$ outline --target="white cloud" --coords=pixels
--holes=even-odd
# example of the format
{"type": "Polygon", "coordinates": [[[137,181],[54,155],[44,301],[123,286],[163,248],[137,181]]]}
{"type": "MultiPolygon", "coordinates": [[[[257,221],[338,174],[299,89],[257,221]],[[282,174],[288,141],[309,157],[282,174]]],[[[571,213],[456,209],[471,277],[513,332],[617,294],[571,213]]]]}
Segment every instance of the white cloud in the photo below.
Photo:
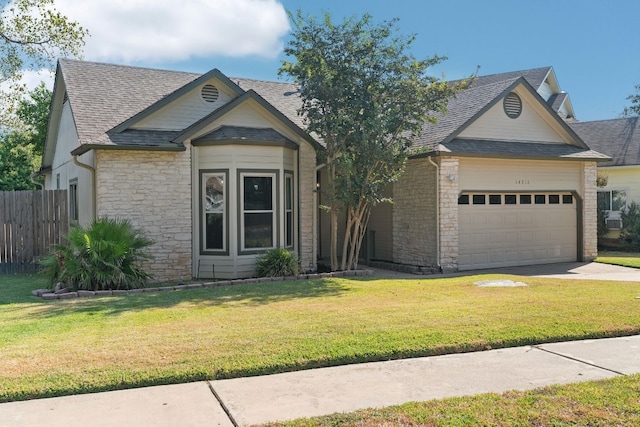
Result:
{"type": "MultiPolygon", "coordinates": [[[[25,85],[27,91],[31,91],[40,84],[41,81],[45,82],[46,87],[53,90],[54,74],[51,70],[45,69],[40,70],[22,70],[22,76],[19,82],[20,85],[25,85]]],[[[10,91],[11,89],[10,83],[5,81],[5,82],[0,83],[0,91],[10,91]]]]}
{"type": "Polygon", "coordinates": [[[284,7],[276,0],[76,0],[56,0],[56,6],[60,12],[77,21],[90,32],[84,51],[84,58],[88,60],[111,61],[130,63],[139,62],[169,62],[216,55],[238,57],[253,55],[274,58],[281,52],[283,45],[282,38],[290,29],[288,19],[284,7]]]}

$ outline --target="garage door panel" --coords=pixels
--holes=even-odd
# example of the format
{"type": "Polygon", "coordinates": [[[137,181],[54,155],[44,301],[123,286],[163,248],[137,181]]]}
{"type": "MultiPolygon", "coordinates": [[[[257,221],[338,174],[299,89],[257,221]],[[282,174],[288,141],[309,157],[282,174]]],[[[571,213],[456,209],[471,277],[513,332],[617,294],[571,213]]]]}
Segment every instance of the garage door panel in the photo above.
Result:
{"type": "Polygon", "coordinates": [[[548,204],[549,197],[545,194],[545,204],[475,205],[459,205],[459,266],[461,270],[467,269],[522,265],[550,262],[575,261],[577,257],[577,218],[575,201],[570,204],[548,204]]]}

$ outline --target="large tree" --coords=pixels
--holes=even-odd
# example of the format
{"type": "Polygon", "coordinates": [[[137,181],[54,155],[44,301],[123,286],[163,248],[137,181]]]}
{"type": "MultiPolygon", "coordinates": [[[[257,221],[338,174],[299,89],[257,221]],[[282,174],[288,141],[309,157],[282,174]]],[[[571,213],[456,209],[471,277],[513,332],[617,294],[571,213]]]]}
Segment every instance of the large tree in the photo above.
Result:
{"type": "Polygon", "coordinates": [[[635,86],[636,93],[628,96],[626,99],[631,101],[631,106],[624,107],[622,114],[622,117],[631,117],[640,116],[640,84],[635,86]]]}
{"type": "Polygon", "coordinates": [[[5,113],[11,113],[16,101],[23,95],[24,87],[20,82],[25,69],[39,70],[43,68],[52,68],[56,59],[61,56],[78,56],[84,44],[84,37],[89,33],[76,22],[70,20],[55,9],[54,0],[0,0],[0,82],[5,89],[0,94],[4,102],[0,102],[0,109],[5,113]]]}
{"type": "Polygon", "coordinates": [[[304,118],[308,131],[319,136],[326,146],[325,159],[329,185],[322,189],[331,218],[331,269],[352,269],[357,267],[358,255],[368,222],[372,207],[385,200],[383,190],[401,175],[414,139],[425,123],[435,121],[435,112],[445,112],[448,99],[458,88],[427,74],[429,68],[447,59],[438,55],[418,60],[409,52],[416,35],[405,36],[398,33],[397,19],[376,23],[370,15],[350,18],[339,24],[334,23],[327,12],[320,21],[299,11],[295,14],[289,13],[294,25],[292,37],[284,52],[294,61],[284,61],[279,73],[293,78],[299,86],[302,106],[299,112],[304,118]],[[342,247],[342,261],[338,263],[337,249],[338,221],[340,210],[346,213],[346,229],[342,247]]]}
{"type": "Polygon", "coordinates": [[[31,181],[31,175],[39,168],[45,139],[48,114],[52,93],[43,83],[31,91],[18,102],[16,114],[20,121],[15,129],[0,131],[0,191],[19,190],[27,190],[35,188],[35,184],[31,181]]]}

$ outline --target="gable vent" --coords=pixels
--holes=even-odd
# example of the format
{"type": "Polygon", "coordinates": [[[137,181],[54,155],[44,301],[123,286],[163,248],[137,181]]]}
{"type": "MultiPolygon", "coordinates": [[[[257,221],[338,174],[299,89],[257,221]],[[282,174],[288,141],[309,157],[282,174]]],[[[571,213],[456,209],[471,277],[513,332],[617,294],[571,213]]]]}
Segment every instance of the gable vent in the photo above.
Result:
{"type": "Polygon", "coordinates": [[[209,84],[207,84],[202,88],[201,93],[202,99],[207,102],[212,103],[216,101],[218,99],[219,95],[218,89],[213,85],[209,84]]]}
{"type": "Polygon", "coordinates": [[[504,99],[503,104],[504,110],[506,114],[509,118],[515,119],[519,117],[522,111],[522,102],[520,97],[515,93],[511,91],[504,99]]]}

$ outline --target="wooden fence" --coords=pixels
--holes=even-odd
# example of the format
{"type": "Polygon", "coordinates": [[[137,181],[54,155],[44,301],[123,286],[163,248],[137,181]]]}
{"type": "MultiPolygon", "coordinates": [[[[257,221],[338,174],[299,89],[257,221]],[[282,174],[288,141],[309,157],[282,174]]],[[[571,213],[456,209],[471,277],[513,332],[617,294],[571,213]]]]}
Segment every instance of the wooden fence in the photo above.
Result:
{"type": "Polygon", "coordinates": [[[67,190],[38,190],[36,191],[14,191],[0,192],[0,274],[10,274],[36,271],[37,267],[36,261],[39,257],[48,253],[50,246],[55,243],[61,243],[63,237],[68,231],[67,190]]]}

